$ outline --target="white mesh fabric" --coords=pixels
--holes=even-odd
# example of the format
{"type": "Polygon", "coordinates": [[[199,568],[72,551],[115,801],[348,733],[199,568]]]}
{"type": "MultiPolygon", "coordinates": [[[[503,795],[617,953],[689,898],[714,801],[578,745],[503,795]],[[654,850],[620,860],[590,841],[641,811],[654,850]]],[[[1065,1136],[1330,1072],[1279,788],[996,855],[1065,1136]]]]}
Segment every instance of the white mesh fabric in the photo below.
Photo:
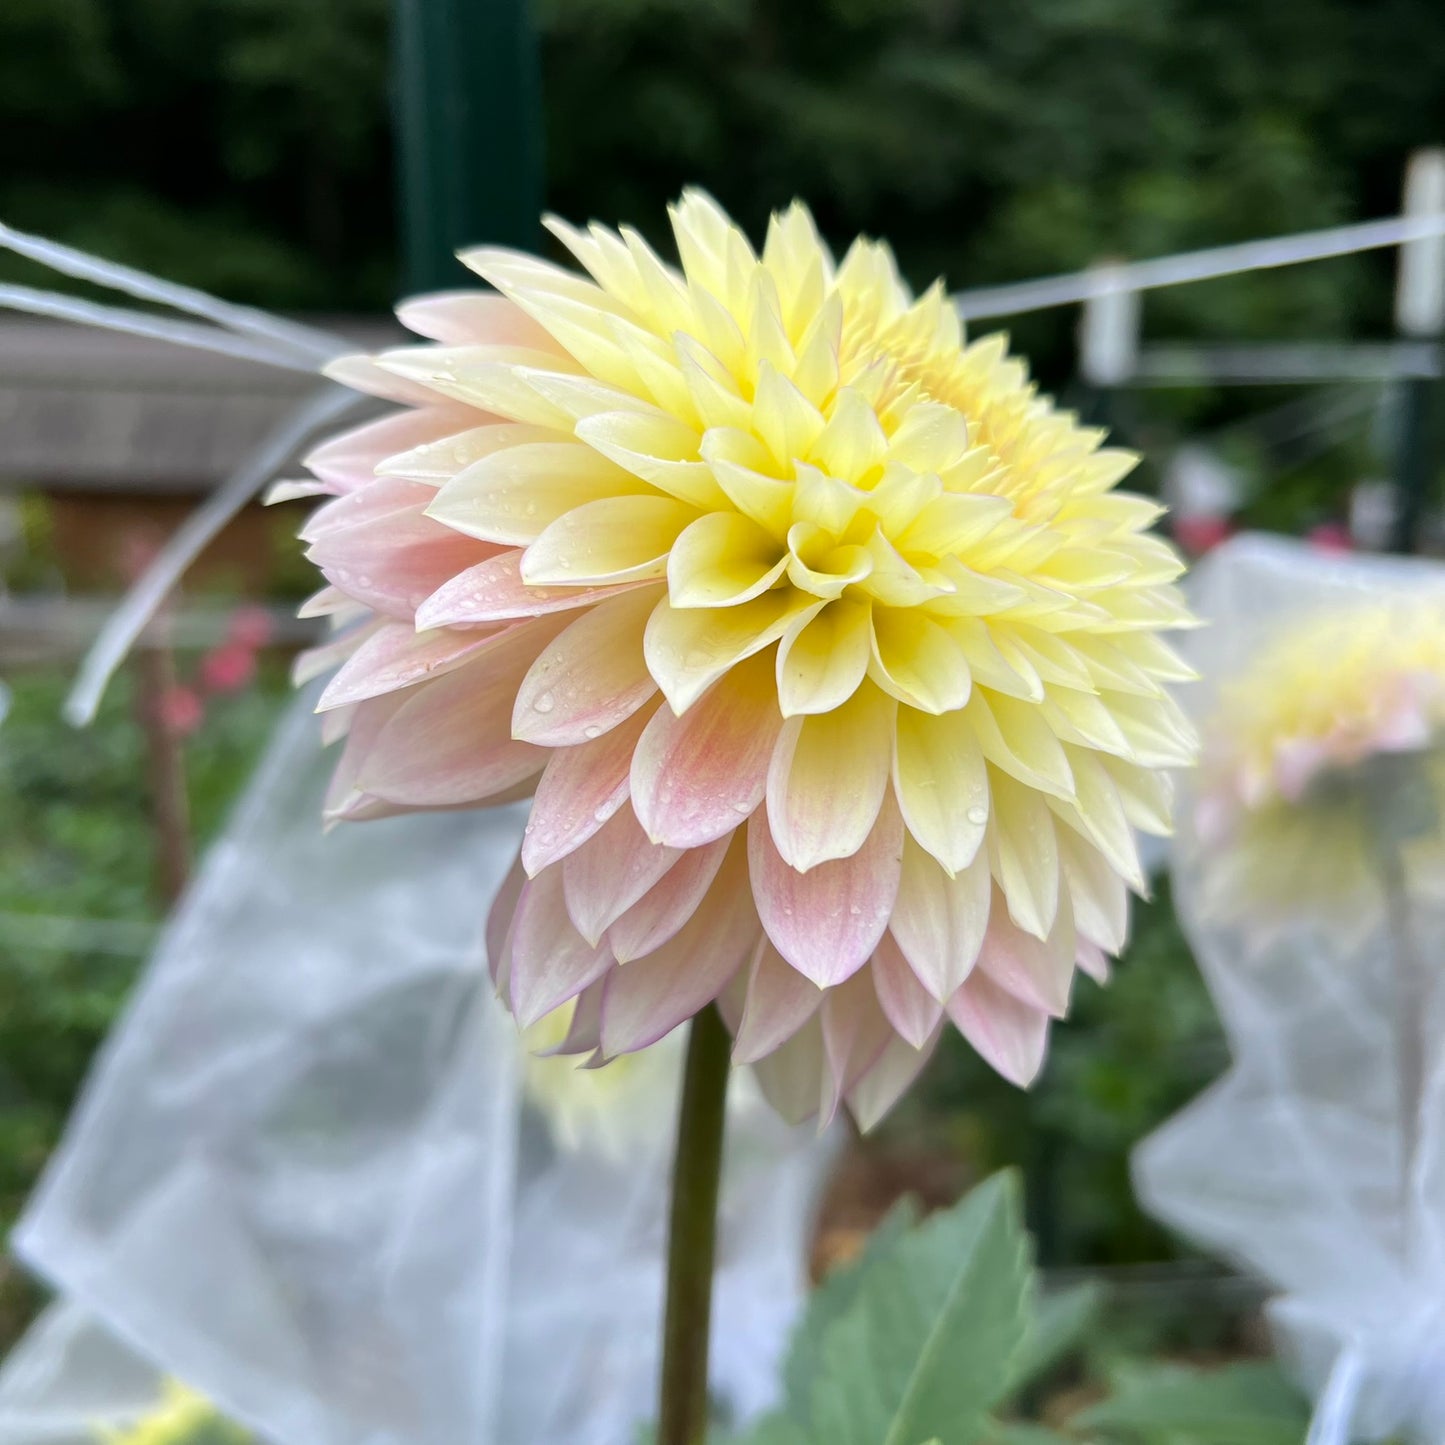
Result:
{"type": "MultiPolygon", "coordinates": [[[[1134,1162],[1140,1198],[1160,1219],[1272,1281],[1282,1293],[1270,1311],[1282,1348],[1319,1402],[1314,1440],[1324,1445],[1403,1432],[1436,1443],[1445,1431],[1445,1152],[1445,989],[1438,980],[1445,894],[1437,788],[1439,755],[1427,750],[1391,755],[1388,789],[1366,762],[1351,784],[1369,790],[1371,817],[1358,868],[1343,871],[1330,853],[1336,837],[1322,830],[1313,848],[1282,858],[1238,835],[1219,838],[1201,826],[1201,782],[1184,786],[1173,858],[1174,902],[1227,1030],[1234,1061],[1230,1074],[1138,1148],[1134,1162]],[[1394,836],[1406,860],[1404,905],[1387,908],[1384,875],[1370,864],[1394,836]],[[1401,1051],[1421,1050],[1423,1074],[1417,1125],[1402,1102],[1401,1051]],[[1415,985],[1401,969],[1401,924],[1424,966],[1415,985]],[[1400,1025],[1401,987],[1410,988],[1406,1026],[1400,1025]],[[1407,1180],[1403,1171],[1412,1136],[1418,1136],[1407,1180]]],[[[1438,604],[1445,591],[1445,568],[1418,561],[1330,556],[1279,539],[1243,538],[1213,553],[1194,573],[1191,599],[1209,624],[1184,650],[1204,680],[1187,688],[1187,702],[1206,736],[1219,723],[1221,688],[1287,628],[1314,614],[1397,597],[1405,608],[1438,604]]]]}
{"type": "MultiPolygon", "coordinates": [[[[516,1029],[492,997],[481,936],[488,904],[521,838],[520,809],[417,816],[321,831],[320,804],[329,770],[307,699],[287,718],[226,834],[211,851],[89,1081],[68,1133],[16,1234],[16,1250],[69,1301],[59,1318],[193,1388],[279,1445],[457,1445],[458,1441],[561,1445],[627,1440],[652,1407],[670,1108],[624,1160],[558,1149],[520,1100],[516,1029]]],[[[811,1202],[831,1145],[785,1127],[744,1100],[735,1107],[725,1180],[715,1368],[721,1399],[741,1417],[769,1403],[778,1355],[801,1296],[811,1202]]],[[[117,1384],[113,1413],[96,1400],[97,1382],[74,1349],[57,1351],[54,1318],[20,1349],[20,1365],[49,1350],[44,1413],[122,1419],[134,1408],[135,1379],[117,1384]]],[[[25,1402],[37,1376],[29,1365],[0,1377],[2,1445],[54,1439],[25,1402]]]]}

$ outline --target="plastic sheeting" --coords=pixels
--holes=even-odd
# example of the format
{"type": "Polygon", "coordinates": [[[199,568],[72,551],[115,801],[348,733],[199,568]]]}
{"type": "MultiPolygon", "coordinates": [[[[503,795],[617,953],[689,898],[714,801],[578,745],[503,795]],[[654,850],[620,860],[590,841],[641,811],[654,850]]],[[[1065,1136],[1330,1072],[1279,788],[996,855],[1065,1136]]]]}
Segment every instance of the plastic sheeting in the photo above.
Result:
{"type": "MultiPolygon", "coordinates": [[[[131,1419],[163,1371],[280,1445],[457,1445],[457,1441],[605,1445],[628,1441],[652,1409],[675,1068],[663,1071],[664,1096],[629,1151],[561,1148],[523,1090],[516,1029],[492,997],[481,940],[489,898],[513,859],[523,823],[519,809],[413,816],[322,832],[318,819],[329,770],[307,701],[283,725],[239,810],[178,911],[126,1016],[101,1056],[64,1142],[14,1237],[15,1248],[63,1297],[0,1374],[0,1443],[18,1445],[90,1439],[95,1422],[131,1419]]],[[[771,1403],[779,1354],[801,1298],[811,1207],[832,1147],[750,1105],[743,1077],[736,1079],[722,1209],[713,1375],[723,1408],[743,1419],[771,1403]]]]}
{"type": "MultiPolygon", "coordinates": [[[[1220,828],[1208,757],[1229,722],[1228,690],[1287,629],[1364,609],[1415,619],[1445,601],[1445,568],[1417,561],[1327,556],[1281,540],[1245,538],[1214,553],[1194,574],[1192,600],[1210,625],[1186,651],[1203,676],[1188,699],[1205,739],[1206,764],[1182,800],[1173,866],[1174,901],[1229,1035],[1235,1064],[1224,1079],[1140,1147],[1134,1165],[1141,1200],[1159,1219],[1270,1280],[1281,1292],[1269,1309],[1280,1347],[1316,1400],[1314,1445],[1405,1435],[1435,1445],[1445,1436],[1445,991],[1438,940],[1445,936],[1438,746],[1396,738],[1386,751],[1315,778],[1300,798],[1220,828]]],[[[1318,661],[1329,656],[1333,623],[1325,620],[1318,661]]]]}

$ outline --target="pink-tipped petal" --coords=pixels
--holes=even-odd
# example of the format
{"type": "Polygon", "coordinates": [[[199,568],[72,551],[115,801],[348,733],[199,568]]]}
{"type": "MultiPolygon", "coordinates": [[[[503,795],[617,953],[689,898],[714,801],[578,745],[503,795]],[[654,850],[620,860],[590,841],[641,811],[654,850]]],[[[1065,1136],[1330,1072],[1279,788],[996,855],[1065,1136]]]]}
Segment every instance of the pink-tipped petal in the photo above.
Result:
{"type": "Polygon", "coordinates": [[[593,741],[553,751],[542,774],[523,841],[522,859],[529,876],[562,859],[593,836],[626,803],[632,755],[638,739],[650,719],[651,708],[645,707],[616,728],[593,741]]]}
{"type": "Polygon", "coordinates": [[[820,1122],[830,1123],[842,1099],[878,1060],[889,1042],[897,1036],[880,1007],[871,981],[866,972],[860,972],[840,986],[826,991],[820,1015],[822,1024],[827,1067],[819,1109],[820,1122]]]}
{"type": "Polygon", "coordinates": [[[922,985],[941,1004],[951,997],[973,970],[983,944],[990,914],[991,880],[986,858],[979,857],[951,879],[940,864],[907,834],[904,841],[900,884],[891,924],[892,935],[922,985]]]}
{"type": "Polygon", "coordinates": [[[861,1131],[868,1132],[886,1115],[912,1084],[932,1055],[939,1034],[937,1028],[917,1049],[900,1037],[891,1039],[876,1062],[851,1090],[847,1097],[848,1106],[861,1131]]]}
{"type": "Polygon", "coordinates": [[[601,1005],[606,985],[606,974],[578,993],[573,1003],[573,1010],[567,1032],[562,1041],[550,1048],[537,1051],[539,1057],[567,1056],[596,1053],[600,1046],[601,1005]]]}
{"type": "Polygon", "coordinates": [[[746,905],[746,865],[742,847],[735,843],[708,895],[687,926],[659,950],[614,969],[608,977],[602,1010],[602,1050],[608,1057],[649,1046],[719,996],[749,956],[759,934],[757,918],[746,905]]]}
{"type": "Polygon", "coordinates": [[[457,404],[410,409],[374,420],[329,439],[306,456],[304,464],[333,494],[350,492],[373,481],[379,465],[388,457],[476,426],[479,419],[476,411],[457,404]]]}
{"type": "Polygon", "coordinates": [[[566,627],[538,657],[518,690],[513,716],[513,736],[547,747],[576,745],[599,737],[636,712],[658,689],[647,669],[642,652],[642,636],[647,620],[661,593],[660,587],[628,591],[600,603],[566,627]]]}
{"type": "Polygon", "coordinates": [[[538,648],[550,638],[548,619],[514,629],[500,645],[491,648],[470,667],[464,667],[417,688],[382,731],[359,774],[358,785],[377,797],[422,808],[487,800],[539,772],[547,760],[546,752],[511,738],[510,718],[515,689],[538,648]]]}
{"type": "Polygon", "coordinates": [[[876,821],[889,783],[893,752],[896,702],[866,682],[847,703],[828,713],[790,718],[784,723],[770,762],[767,791],[768,822],[779,855],[802,872],[829,860],[848,857],[862,846],[876,821]]]}
{"type": "Polygon", "coordinates": [[[318,513],[307,554],[327,579],[354,600],[386,614],[411,621],[419,604],[452,576],[496,554],[497,548],[452,531],[427,517],[423,511],[432,491],[421,484],[384,478],[332,503],[318,513]]]}
{"type": "Polygon", "coordinates": [[[680,858],[680,851],[649,842],[630,808],[623,807],[587,842],[566,857],[561,864],[566,906],[574,925],[587,941],[597,943],[610,925],[644,896],[680,858]]]}
{"type": "Polygon", "coordinates": [[[608,947],[590,945],[572,925],[564,903],[561,869],[552,867],[525,884],[520,893],[511,936],[509,990],[512,1011],[520,1027],[528,1027],[575,996],[615,965],[608,947]]]}
{"type": "Polygon", "coordinates": [[[634,757],[631,784],[634,808],[650,837],[677,847],[701,846],[734,830],[754,811],[764,796],[770,754],[782,723],[771,684],[771,669],[764,660],[735,668],[680,718],[661,707],[643,734],[634,757]]]}
{"type": "Polygon", "coordinates": [[[824,992],[785,961],[764,935],[758,944],[750,964],[745,1005],[735,1036],[733,1060],[736,1065],[755,1063],[780,1047],[811,1019],[823,1002],[824,992]]]}
{"type": "Polygon", "coordinates": [[[335,669],[356,653],[367,640],[393,625],[382,619],[372,619],[344,629],[326,642],[298,653],[291,666],[291,682],[298,688],[335,669]]]}
{"type": "Polygon", "coordinates": [[[927,1040],[935,1034],[943,1014],[943,1006],[921,983],[891,934],[885,934],[872,958],[870,971],[880,1006],[895,1030],[913,1049],[922,1048],[927,1040]]]}
{"type": "Polygon", "coordinates": [[[1129,923],[1129,904],[1127,884],[1098,849],[1067,827],[1058,830],[1058,842],[1064,882],[1071,902],[1075,925],[1080,935],[1089,940],[1106,954],[1118,954],[1127,942],[1129,923]]]}
{"type": "Polygon", "coordinates": [[[607,936],[618,963],[626,963],[656,950],[676,936],[694,914],[711,887],[728,849],[730,839],[724,838],[703,847],[687,850],[650,890],[609,927],[607,936]]]}
{"type": "Polygon", "coordinates": [[[501,644],[503,632],[432,632],[419,634],[408,624],[390,622],[371,632],[355,647],[322,693],[316,708],[322,712],[421,684],[461,668],[478,655],[501,644]]]}
{"type": "Polygon", "coordinates": [[[510,946],[512,926],[521,892],[528,880],[519,856],[513,863],[498,890],[488,914],[485,936],[489,972],[498,994],[506,991],[510,969],[510,946]]]}
{"type": "Polygon", "coordinates": [[[521,548],[509,550],[469,568],[444,583],[417,607],[416,627],[466,626],[524,618],[585,607],[626,590],[651,584],[634,583],[596,588],[532,588],[521,582],[521,548]]]}
{"type": "Polygon", "coordinates": [[[748,827],[749,860],[754,899],[767,933],[784,958],[820,987],[835,987],[864,966],[885,931],[898,892],[904,831],[896,808],[887,802],[864,846],[849,858],[825,862],[804,874],[788,866],[776,849],[764,814],[754,815],[748,827]]]}
{"type": "Polygon", "coordinates": [[[948,1014],[967,1040],[987,1063],[1006,1079],[1020,1087],[1028,1087],[1037,1076],[1045,1057],[1050,1019],[1047,1013],[1019,1001],[980,970],[972,975],[948,1003],[948,1014]]]}
{"type": "Polygon", "coordinates": [[[407,299],[395,308],[397,317],[405,327],[417,334],[445,345],[485,344],[519,346],[541,351],[558,349],[549,334],[514,303],[506,298],[473,291],[451,291],[427,294],[407,299]]]}
{"type": "Polygon", "coordinates": [[[1108,984],[1111,974],[1110,958],[1099,946],[1081,937],[1078,942],[1075,961],[1077,967],[1100,985],[1108,984]]]}
{"type": "Polygon", "coordinates": [[[775,1051],[760,1059],[753,1066],[755,1075],[768,1101],[786,1122],[796,1125],[817,1116],[825,1085],[824,1076],[827,1069],[821,1024],[816,1015],[775,1051]]]}
{"type": "MultiPolygon", "coordinates": [[[[379,364],[377,359],[365,354],[354,354],[333,359],[322,369],[325,376],[337,383],[368,395],[418,408],[432,408],[441,406],[452,399],[445,391],[433,388],[421,380],[403,375],[379,364]]],[[[476,425],[477,415],[473,410],[471,424],[476,425]]]]}
{"type": "Polygon", "coordinates": [[[978,966],[989,978],[1028,1006],[1061,1018],[1067,1011],[1073,975],[1076,942],[1071,915],[1063,910],[1049,939],[1041,941],[1018,927],[1009,915],[1002,898],[996,892],[978,966]]]}
{"type": "Polygon", "coordinates": [[[329,783],[322,810],[323,821],[328,825],[355,817],[373,801],[357,784],[358,776],[379,735],[406,700],[406,694],[391,694],[363,702],[345,710],[347,720],[346,743],[329,783]]]}

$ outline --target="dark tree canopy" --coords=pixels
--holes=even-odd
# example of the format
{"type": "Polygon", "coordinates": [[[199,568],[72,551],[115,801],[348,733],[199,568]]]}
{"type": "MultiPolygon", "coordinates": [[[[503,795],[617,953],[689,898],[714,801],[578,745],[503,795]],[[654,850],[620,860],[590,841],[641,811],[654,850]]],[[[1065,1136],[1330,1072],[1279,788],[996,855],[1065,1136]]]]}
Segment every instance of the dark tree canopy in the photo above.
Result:
{"type": "MultiPolygon", "coordinates": [[[[686,182],[704,183],[752,229],[795,193],[809,199],[825,232],[842,241],[857,230],[887,235],[916,281],[943,272],[955,286],[1070,268],[1104,253],[1143,255],[1388,212],[1397,204],[1402,162],[1412,147],[1445,139],[1445,6],[1420,0],[1009,0],[541,0],[549,204],[573,218],[627,219],[656,235],[664,202],[686,182]]],[[[387,66],[388,0],[8,0],[0,9],[0,217],[242,298],[278,307],[378,308],[393,297],[396,271],[387,66]]],[[[1387,269],[1362,263],[1345,286],[1339,271],[1312,267],[1270,287],[1236,283],[1193,288],[1151,307],[1151,325],[1216,335],[1328,332],[1383,319],[1387,269]]]]}

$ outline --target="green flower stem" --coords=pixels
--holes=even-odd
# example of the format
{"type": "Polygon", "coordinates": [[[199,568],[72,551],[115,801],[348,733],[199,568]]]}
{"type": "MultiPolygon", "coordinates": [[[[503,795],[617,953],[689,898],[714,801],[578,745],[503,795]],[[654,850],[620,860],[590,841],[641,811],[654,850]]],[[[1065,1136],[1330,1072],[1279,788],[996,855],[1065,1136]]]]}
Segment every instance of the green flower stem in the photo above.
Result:
{"type": "Polygon", "coordinates": [[[672,1185],[657,1445],[702,1445],[707,1431],[709,1345],[717,1211],[723,1147],[730,1046],[729,1035],[714,1005],[707,1008],[691,1022],[678,1124],[672,1185]]]}

